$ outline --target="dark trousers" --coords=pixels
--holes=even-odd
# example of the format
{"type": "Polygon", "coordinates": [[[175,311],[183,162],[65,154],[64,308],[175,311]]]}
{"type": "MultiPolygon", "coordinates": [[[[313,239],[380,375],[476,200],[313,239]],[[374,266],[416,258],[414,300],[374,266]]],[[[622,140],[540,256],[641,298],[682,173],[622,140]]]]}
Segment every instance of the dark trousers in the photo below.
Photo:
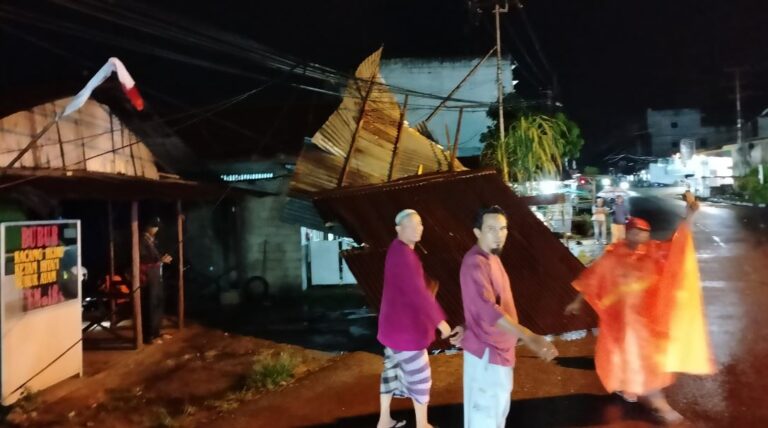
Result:
{"type": "Polygon", "coordinates": [[[160,331],[164,309],[164,293],[160,269],[160,265],[148,267],[145,271],[145,279],[141,289],[142,319],[143,341],[147,343],[160,336],[160,331]]]}

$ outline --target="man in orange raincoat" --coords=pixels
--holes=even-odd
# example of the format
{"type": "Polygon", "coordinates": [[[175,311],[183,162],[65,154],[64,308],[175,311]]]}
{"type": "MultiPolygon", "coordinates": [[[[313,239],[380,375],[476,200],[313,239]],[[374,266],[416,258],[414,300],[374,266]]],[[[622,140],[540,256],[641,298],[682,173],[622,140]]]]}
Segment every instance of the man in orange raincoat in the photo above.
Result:
{"type": "Polygon", "coordinates": [[[674,423],[684,419],[667,402],[662,389],[674,383],[676,373],[712,374],[715,370],[704,318],[699,274],[691,232],[687,221],[682,223],[670,241],[650,240],[650,226],[644,219],[632,218],[628,221],[626,239],[606,247],[604,255],[583,272],[573,285],[581,294],[566,309],[567,314],[578,313],[584,299],[590,304],[599,316],[599,331],[595,353],[596,371],[606,390],[620,394],[625,400],[633,402],[639,399],[666,422],[674,423]]]}

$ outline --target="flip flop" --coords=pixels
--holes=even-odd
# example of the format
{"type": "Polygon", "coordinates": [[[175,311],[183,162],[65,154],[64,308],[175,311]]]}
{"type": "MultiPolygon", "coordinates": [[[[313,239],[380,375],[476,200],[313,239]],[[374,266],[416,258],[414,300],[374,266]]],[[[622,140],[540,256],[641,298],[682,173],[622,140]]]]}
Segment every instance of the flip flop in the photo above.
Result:
{"type": "Polygon", "coordinates": [[[389,427],[390,428],[400,428],[406,425],[406,420],[394,420],[394,424],[389,427]]]}
{"type": "Polygon", "coordinates": [[[654,414],[664,422],[671,425],[677,424],[682,422],[685,420],[683,416],[675,410],[671,408],[667,410],[654,409],[652,410],[654,414]]]}
{"type": "Polygon", "coordinates": [[[616,391],[615,393],[621,397],[624,401],[631,403],[635,403],[638,401],[638,397],[627,394],[625,394],[621,391],[616,391]]]}

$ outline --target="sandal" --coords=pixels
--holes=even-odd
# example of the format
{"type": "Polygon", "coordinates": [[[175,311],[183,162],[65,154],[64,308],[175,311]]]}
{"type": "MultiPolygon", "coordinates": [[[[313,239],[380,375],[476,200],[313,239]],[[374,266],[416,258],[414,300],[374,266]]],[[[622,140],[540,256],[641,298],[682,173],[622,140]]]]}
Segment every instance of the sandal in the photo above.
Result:
{"type": "Polygon", "coordinates": [[[623,400],[629,403],[636,403],[638,400],[638,396],[633,394],[627,394],[622,391],[615,391],[616,394],[620,396],[623,400]]]}
{"type": "Polygon", "coordinates": [[[676,424],[681,422],[685,419],[682,415],[670,407],[669,409],[663,410],[655,408],[653,409],[653,413],[663,421],[667,424],[676,424]]]}

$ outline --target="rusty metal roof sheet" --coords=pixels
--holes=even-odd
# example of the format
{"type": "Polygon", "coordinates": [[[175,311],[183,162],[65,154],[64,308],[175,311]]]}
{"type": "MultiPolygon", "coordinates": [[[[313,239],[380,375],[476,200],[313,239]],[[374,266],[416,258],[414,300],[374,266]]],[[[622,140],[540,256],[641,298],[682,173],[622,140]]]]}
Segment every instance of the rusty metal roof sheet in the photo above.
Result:
{"type": "Polygon", "coordinates": [[[424,235],[417,248],[426,273],[440,282],[439,301],[452,323],[463,322],[459,277],[460,264],[464,255],[475,243],[472,227],[475,214],[483,206],[499,205],[507,212],[509,220],[509,235],[501,258],[510,276],[520,322],[539,334],[556,334],[597,326],[594,312],[586,312],[578,317],[567,317],[562,314],[565,307],[577,294],[570,284],[584,267],[532,212],[522,198],[517,197],[493,170],[433,174],[408,178],[385,184],[340,189],[319,194],[313,201],[325,219],[340,223],[364,248],[346,252],[344,256],[373,308],[378,309],[381,294],[384,258],[387,247],[395,237],[394,217],[401,209],[410,208],[419,211],[424,223],[424,235]]]}
{"type": "Polygon", "coordinates": [[[451,153],[406,124],[400,130],[401,108],[379,73],[381,54],[380,48],[360,64],[353,79],[349,81],[340,106],[311,139],[312,143],[304,147],[299,158],[291,185],[291,193],[302,194],[338,188],[346,158],[349,157],[346,176],[341,186],[350,186],[383,183],[393,179],[416,175],[421,167],[423,173],[467,169],[456,159],[451,166],[451,153]],[[398,140],[396,155],[394,147],[398,140]]]}
{"type": "Polygon", "coordinates": [[[165,179],[155,180],[138,177],[80,171],[35,171],[24,169],[11,169],[0,177],[0,189],[8,195],[17,194],[23,195],[33,190],[43,193],[52,199],[80,199],[133,200],[152,199],[170,201],[180,200],[195,201],[215,201],[225,196],[234,196],[248,194],[248,192],[216,184],[196,182],[178,179],[165,179]],[[53,174],[59,172],[60,175],[53,174]]]}

